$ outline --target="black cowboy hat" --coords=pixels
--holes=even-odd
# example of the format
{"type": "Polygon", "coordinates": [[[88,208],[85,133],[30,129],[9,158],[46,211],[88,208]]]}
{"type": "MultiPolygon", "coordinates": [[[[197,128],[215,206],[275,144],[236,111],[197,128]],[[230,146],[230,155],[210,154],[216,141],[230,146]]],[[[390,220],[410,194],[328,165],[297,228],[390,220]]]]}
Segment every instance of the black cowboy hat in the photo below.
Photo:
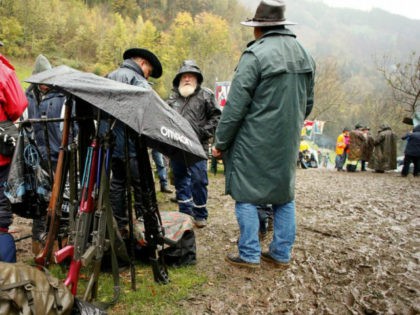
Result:
{"type": "Polygon", "coordinates": [[[151,72],[151,77],[156,78],[157,78],[161,77],[162,73],[162,66],[157,56],[150,51],[146,49],[138,48],[130,48],[125,51],[123,55],[123,60],[129,59],[133,57],[140,57],[146,59],[152,65],[153,69],[152,74],[151,72]]]}
{"type": "Polygon", "coordinates": [[[284,1],[280,0],[262,0],[257,9],[254,18],[241,22],[241,24],[245,26],[256,27],[260,27],[282,25],[293,25],[297,23],[285,20],[287,19],[284,16],[286,5],[284,1]]]}

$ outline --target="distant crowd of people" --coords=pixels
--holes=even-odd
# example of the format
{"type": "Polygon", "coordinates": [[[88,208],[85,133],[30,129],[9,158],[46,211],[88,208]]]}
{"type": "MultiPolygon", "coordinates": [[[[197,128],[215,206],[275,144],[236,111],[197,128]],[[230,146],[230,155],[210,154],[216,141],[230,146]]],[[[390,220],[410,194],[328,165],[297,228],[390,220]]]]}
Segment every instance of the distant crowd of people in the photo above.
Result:
{"type": "MultiPolygon", "coordinates": [[[[392,130],[390,126],[386,124],[381,125],[376,136],[372,136],[369,127],[356,124],[355,128],[351,130],[350,128],[345,127],[342,132],[337,138],[336,145],[336,151],[335,168],[339,171],[344,171],[344,165],[348,172],[355,172],[360,163],[360,171],[366,171],[367,166],[375,172],[380,173],[397,169],[397,136],[392,130]]],[[[402,176],[407,176],[409,171],[410,163],[414,164],[413,176],[419,175],[420,141],[420,124],[414,127],[413,131],[408,133],[401,138],[407,141],[406,147],[404,153],[405,155],[403,168],[401,172],[402,176]]]]}

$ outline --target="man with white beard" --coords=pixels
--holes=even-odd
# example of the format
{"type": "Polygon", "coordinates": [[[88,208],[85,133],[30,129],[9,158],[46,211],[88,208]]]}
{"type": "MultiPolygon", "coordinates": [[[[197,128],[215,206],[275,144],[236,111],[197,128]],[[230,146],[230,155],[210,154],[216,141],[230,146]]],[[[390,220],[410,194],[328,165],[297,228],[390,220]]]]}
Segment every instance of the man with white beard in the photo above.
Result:
{"type": "MultiPolygon", "coordinates": [[[[190,124],[198,136],[205,151],[208,152],[209,139],[213,136],[221,114],[220,108],[217,103],[213,92],[209,88],[200,87],[203,80],[203,76],[200,69],[193,60],[185,60],[181,66],[173,81],[173,90],[167,103],[191,123],[190,124]]],[[[179,207],[179,211],[191,215],[194,219],[195,225],[200,228],[207,226],[208,213],[207,208],[207,187],[208,183],[207,170],[207,160],[202,160],[192,165],[188,165],[182,160],[177,160],[171,159],[171,165],[173,172],[176,191],[176,196],[179,207]]]]}

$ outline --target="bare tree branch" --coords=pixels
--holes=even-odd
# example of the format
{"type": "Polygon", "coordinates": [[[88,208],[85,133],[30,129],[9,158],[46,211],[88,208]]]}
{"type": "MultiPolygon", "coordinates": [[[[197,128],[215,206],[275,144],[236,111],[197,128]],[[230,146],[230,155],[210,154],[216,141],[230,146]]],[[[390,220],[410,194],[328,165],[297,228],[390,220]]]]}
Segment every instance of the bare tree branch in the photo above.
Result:
{"type": "Polygon", "coordinates": [[[381,64],[377,65],[379,73],[381,72],[385,80],[392,90],[394,99],[398,104],[396,105],[402,106],[406,112],[410,113],[411,117],[418,110],[420,94],[420,56],[417,56],[416,52],[412,52],[409,57],[409,60],[405,63],[393,63],[388,56],[384,56],[381,64]]]}

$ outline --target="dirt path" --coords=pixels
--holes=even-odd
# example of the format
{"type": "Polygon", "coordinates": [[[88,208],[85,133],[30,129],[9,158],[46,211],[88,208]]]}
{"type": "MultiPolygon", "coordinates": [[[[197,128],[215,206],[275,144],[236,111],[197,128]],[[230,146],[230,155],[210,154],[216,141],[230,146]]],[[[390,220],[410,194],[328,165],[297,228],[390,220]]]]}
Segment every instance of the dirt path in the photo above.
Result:
{"type": "MultiPolygon", "coordinates": [[[[297,170],[297,222],[298,230],[291,268],[282,273],[274,270],[263,264],[261,270],[252,272],[233,267],[223,261],[227,252],[236,252],[236,243],[238,231],[231,198],[223,195],[223,177],[211,177],[210,212],[210,226],[197,232],[198,252],[198,268],[209,277],[209,281],[200,292],[184,302],[187,313],[194,314],[398,314],[420,314],[419,282],[420,278],[419,260],[420,210],[420,178],[401,178],[398,173],[377,174],[369,172],[341,173],[323,169],[297,170]]],[[[267,247],[271,234],[263,244],[267,247]]]]}
{"type": "MultiPolygon", "coordinates": [[[[281,273],[263,264],[261,270],[251,271],[230,266],[224,260],[225,253],[236,252],[238,229],[233,210],[234,203],[230,197],[224,195],[224,177],[210,175],[209,200],[210,219],[208,227],[196,231],[198,258],[197,270],[208,277],[207,283],[187,299],[181,302],[186,314],[400,314],[420,314],[420,270],[419,266],[420,252],[420,178],[401,178],[398,173],[375,174],[371,172],[341,173],[323,169],[298,169],[296,190],[297,218],[297,238],[293,253],[293,261],[289,269],[281,273]]],[[[23,261],[28,252],[30,239],[18,243],[18,254],[23,261]]],[[[20,237],[29,230],[30,224],[18,217],[15,226],[20,226],[20,237]]],[[[161,204],[161,210],[174,208],[169,202],[161,204]]],[[[267,248],[271,233],[262,246],[267,248]]]]}

